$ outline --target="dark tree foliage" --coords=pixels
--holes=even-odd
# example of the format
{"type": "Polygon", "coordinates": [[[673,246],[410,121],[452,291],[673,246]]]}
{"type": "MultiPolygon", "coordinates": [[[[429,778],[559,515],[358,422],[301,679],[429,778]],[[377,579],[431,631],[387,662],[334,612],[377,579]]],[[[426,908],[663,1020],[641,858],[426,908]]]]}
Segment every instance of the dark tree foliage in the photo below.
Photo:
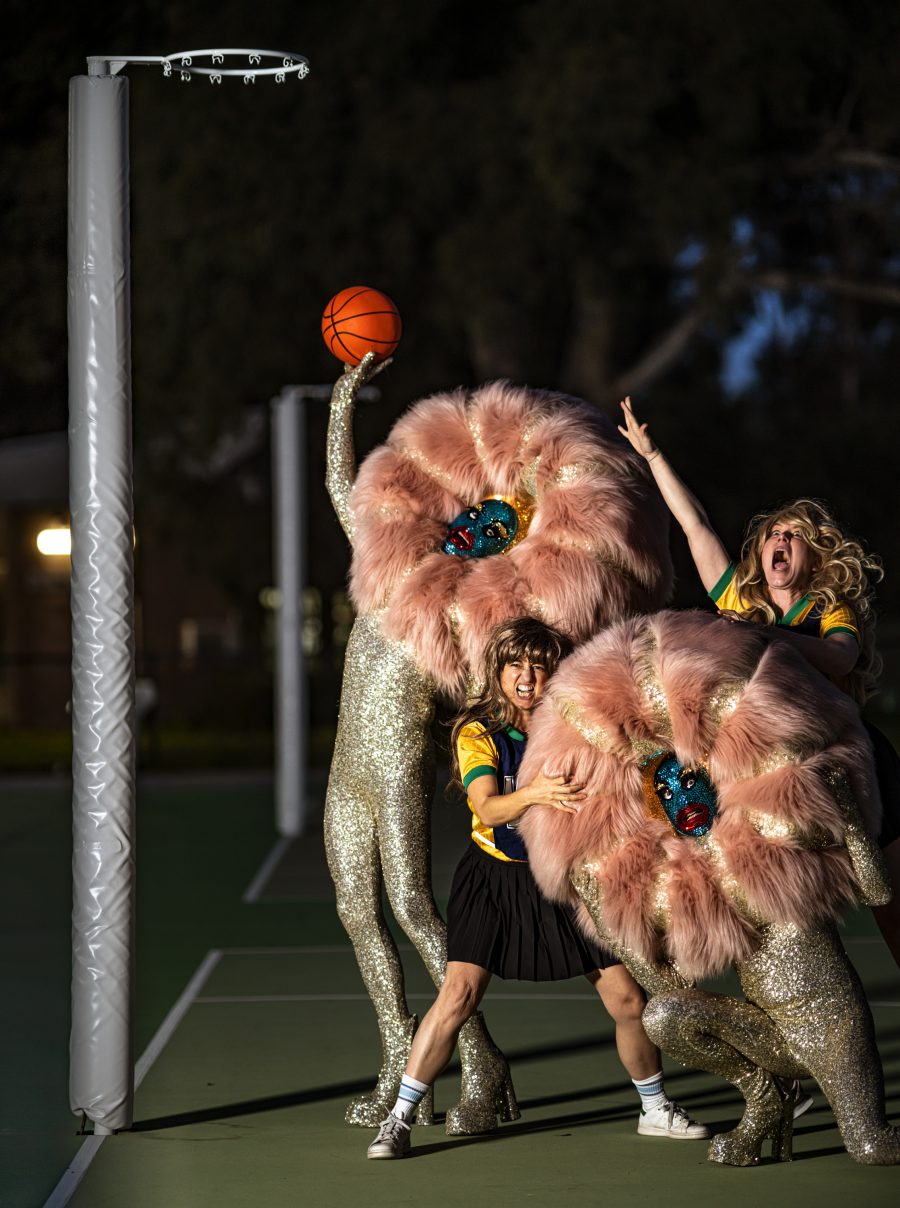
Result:
{"type": "MultiPolygon", "coordinates": [[[[266,450],[219,479],[202,472],[219,440],[287,383],[330,381],[339,370],[317,334],[323,303],[345,284],[371,283],[396,298],[407,329],[380,404],[359,414],[359,449],[371,447],[409,400],[429,390],[501,376],[569,389],[610,410],[627,390],[733,545],[746,515],[777,498],[820,493],[895,566],[897,550],[889,509],[900,291],[898,179],[900,175],[900,77],[892,60],[900,31],[900,9],[888,0],[807,0],[726,5],[707,0],[505,0],[477,5],[459,0],[356,0],[351,5],[270,3],[257,21],[238,0],[182,5],[169,2],[65,10],[32,28],[20,2],[18,50],[4,79],[2,210],[8,258],[0,371],[5,434],[59,427],[65,418],[65,80],[94,52],[160,53],[200,46],[280,46],[309,55],[313,73],[303,84],[177,84],[153,69],[132,68],[131,78],[134,376],[138,508],[146,527],[192,547],[252,614],[257,589],[269,576],[266,450]],[[790,318],[787,336],[768,328],[746,387],[728,394],[720,381],[723,352],[756,319],[761,299],[775,295],[790,318]]],[[[341,583],[347,554],[321,487],[325,408],[309,419],[316,573],[326,591],[341,583]]],[[[700,598],[681,546],[681,603],[700,598]]]]}

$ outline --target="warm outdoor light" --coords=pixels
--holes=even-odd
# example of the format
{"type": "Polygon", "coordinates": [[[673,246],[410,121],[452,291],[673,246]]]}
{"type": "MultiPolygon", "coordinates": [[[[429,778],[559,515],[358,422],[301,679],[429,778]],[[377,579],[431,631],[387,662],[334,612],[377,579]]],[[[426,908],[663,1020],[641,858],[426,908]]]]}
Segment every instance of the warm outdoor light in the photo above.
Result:
{"type": "Polygon", "coordinates": [[[71,556],[71,535],[69,527],[55,527],[41,530],[37,535],[36,544],[40,554],[47,556],[71,556]]]}

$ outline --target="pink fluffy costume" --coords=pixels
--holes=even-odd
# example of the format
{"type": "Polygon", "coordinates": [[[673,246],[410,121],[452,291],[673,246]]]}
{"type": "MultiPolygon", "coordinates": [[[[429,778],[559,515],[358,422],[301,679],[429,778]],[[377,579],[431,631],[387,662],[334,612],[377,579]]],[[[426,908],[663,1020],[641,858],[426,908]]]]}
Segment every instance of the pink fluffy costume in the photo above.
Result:
{"type": "Polygon", "coordinates": [[[557,671],[534,718],[521,774],[523,784],[542,767],[584,781],[588,796],[577,816],[532,809],[520,822],[535,877],[547,897],[577,902],[585,930],[610,945],[652,997],[643,1017],[647,1034],[682,1063],[718,1074],[737,1085],[747,1102],[738,1127],[712,1139],[710,1160],[741,1166],[756,1162],[767,1137],[777,1159],[791,1157],[792,1107],[779,1080],[813,1075],[832,1105],[845,1147],[859,1163],[900,1163],[900,1132],[885,1121],[883,1081],[868,1004],[834,928],[839,909],[847,902],[880,903],[891,897],[880,852],[874,842],[880,811],[868,740],[853,702],[765,629],[696,613],[663,613],[614,625],[575,652],[557,671]],[[691,983],[734,966],[747,1001],[698,990],[691,983]]]}

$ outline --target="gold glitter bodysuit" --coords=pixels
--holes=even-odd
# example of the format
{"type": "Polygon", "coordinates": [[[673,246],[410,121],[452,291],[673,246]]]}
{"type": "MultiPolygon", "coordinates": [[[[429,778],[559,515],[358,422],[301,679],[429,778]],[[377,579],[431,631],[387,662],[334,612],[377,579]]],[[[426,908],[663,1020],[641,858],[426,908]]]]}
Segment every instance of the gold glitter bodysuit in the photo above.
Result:
{"type": "MultiPolygon", "coordinates": [[[[885,1119],[883,1075],[875,1041],[873,1019],[858,977],[832,924],[806,928],[772,923],[759,927],[760,947],[748,958],[734,964],[747,1001],[692,988],[673,964],[648,961],[616,941],[605,926],[601,892],[595,878],[587,869],[572,880],[577,893],[587,907],[602,939],[612,948],[651,997],[642,1019],[647,1034],[661,1049],[685,1065],[715,1073],[736,1085],[746,1100],[745,1113],[736,1128],[713,1138],[709,1151],[710,1160],[741,1166],[757,1163],[765,1139],[770,1139],[775,1160],[791,1160],[793,1106],[779,1080],[813,1076],[831,1105],[846,1149],[857,1162],[868,1164],[900,1164],[900,1132],[885,1119]]],[[[833,786],[848,819],[845,841],[861,891],[861,905],[881,905],[891,897],[882,855],[866,833],[839,779],[833,786]]]]}
{"type": "Polygon", "coordinates": [[[737,1127],[712,1139],[710,1160],[741,1166],[757,1162],[767,1139],[777,1159],[790,1159],[794,1108],[780,1080],[814,1076],[834,1111],[844,1144],[856,1162],[900,1164],[900,1132],[885,1119],[883,1076],[866,995],[834,929],[843,904],[883,905],[891,895],[882,854],[871,837],[879,823],[870,748],[854,705],[785,643],[774,642],[759,626],[738,626],[700,613],[664,612],[608,628],[563,661],[532,724],[520,778],[526,784],[540,767],[575,768],[586,792],[576,828],[545,811],[526,811],[520,825],[538,885],[559,898],[571,884],[599,934],[651,997],[642,1018],[647,1034],[661,1049],[686,1065],[720,1075],[738,1086],[747,1103],[737,1127]],[[738,973],[745,999],[707,992],[693,983],[732,968],[738,973]]]}
{"type": "MultiPolygon", "coordinates": [[[[325,841],[329,868],[334,881],[339,915],[352,941],[362,976],[376,1012],[383,1050],[383,1064],[375,1090],[351,1100],[346,1113],[347,1123],[377,1127],[394,1105],[417,1021],[407,1008],[401,961],[383,914],[380,891],[385,887],[394,916],[421,956],[436,987],[443,981],[446,962],[446,927],[435,906],[430,879],[430,811],[435,779],[433,746],[429,728],[434,709],[435,685],[421,673],[406,648],[384,638],[378,613],[358,616],[347,645],[337,732],[325,804],[325,841]]],[[[459,1036],[462,1082],[462,1100],[446,1114],[448,1133],[479,1133],[494,1128],[497,1120],[519,1117],[507,1064],[491,1040],[479,1012],[466,1023],[459,1036]]],[[[365,365],[344,373],[334,388],[327,441],[327,486],[339,520],[352,546],[355,537],[350,495],[356,474],[352,421],[356,394],[374,367],[365,365]]],[[[418,1106],[418,1123],[432,1123],[432,1092],[418,1106]]]]}

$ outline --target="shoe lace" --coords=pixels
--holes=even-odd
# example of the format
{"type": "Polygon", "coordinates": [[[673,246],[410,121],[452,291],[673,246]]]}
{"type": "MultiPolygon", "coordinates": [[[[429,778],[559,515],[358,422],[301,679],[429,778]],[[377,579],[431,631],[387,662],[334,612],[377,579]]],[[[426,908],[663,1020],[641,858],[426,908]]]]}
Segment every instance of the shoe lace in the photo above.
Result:
{"type": "Polygon", "coordinates": [[[376,1140],[381,1141],[398,1139],[405,1132],[410,1132],[410,1126],[404,1121],[391,1113],[381,1124],[376,1140]]]}
{"type": "Polygon", "coordinates": [[[668,1104],[668,1127],[671,1129],[675,1120],[677,1119],[679,1127],[687,1129],[693,1122],[685,1109],[681,1105],[671,1100],[668,1104]]]}

